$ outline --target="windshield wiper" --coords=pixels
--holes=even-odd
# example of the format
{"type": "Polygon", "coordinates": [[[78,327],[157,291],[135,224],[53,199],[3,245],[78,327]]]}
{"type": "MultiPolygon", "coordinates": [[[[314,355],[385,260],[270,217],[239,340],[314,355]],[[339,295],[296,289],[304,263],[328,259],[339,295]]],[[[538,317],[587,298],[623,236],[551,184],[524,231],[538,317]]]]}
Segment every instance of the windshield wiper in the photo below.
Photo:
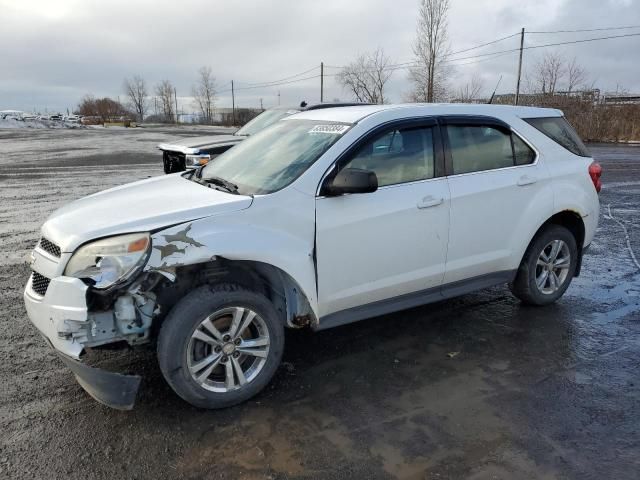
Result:
{"type": "Polygon", "coordinates": [[[204,182],[212,184],[223,188],[229,192],[229,193],[238,194],[238,186],[231,182],[220,177],[213,176],[208,178],[200,179],[204,182]]]}

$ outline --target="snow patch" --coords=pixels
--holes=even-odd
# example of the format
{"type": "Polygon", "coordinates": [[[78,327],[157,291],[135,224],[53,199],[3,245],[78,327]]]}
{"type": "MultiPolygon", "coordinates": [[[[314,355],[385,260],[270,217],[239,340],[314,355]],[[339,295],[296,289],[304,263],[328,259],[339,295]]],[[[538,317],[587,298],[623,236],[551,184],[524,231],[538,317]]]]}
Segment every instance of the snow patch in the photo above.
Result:
{"type": "Polygon", "coordinates": [[[0,129],[23,129],[27,128],[38,129],[65,129],[84,128],[84,126],[79,124],[61,121],[55,121],[39,119],[29,120],[25,120],[23,121],[10,118],[0,119],[0,129]]]}

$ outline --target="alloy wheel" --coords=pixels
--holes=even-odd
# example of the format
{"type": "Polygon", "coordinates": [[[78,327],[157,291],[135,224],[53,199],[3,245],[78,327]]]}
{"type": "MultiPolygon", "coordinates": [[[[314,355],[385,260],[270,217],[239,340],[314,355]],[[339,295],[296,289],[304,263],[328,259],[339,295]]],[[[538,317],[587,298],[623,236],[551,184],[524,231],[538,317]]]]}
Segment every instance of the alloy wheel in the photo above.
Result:
{"type": "Polygon", "coordinates": [[[251,382],[257,377],[267,361],[270,343],[269,331],[265,322],[258,314],[249,308],[237,307],[229,307],[217,311],[203,319],[192,333],[187,350],[187,363],[189,372],[193,380],[206,390],[223,393],[239,389],[251,382]]]}
{"type": "Polygon", "coordinates": [[[542,250],[536,262],[536,285],[541,293],[549,295],[554,293],[560,289],[567,279],[571,262],[570,248],[565,241],[556,239],[548,243],[542,250]]]}

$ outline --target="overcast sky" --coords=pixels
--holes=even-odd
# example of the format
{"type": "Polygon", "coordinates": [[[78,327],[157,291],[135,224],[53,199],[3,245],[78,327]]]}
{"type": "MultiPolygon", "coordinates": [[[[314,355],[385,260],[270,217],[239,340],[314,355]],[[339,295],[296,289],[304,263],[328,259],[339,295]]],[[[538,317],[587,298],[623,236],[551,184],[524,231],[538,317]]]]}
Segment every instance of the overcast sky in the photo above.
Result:
{"type": "MultiPolygon", "coordinates": [[[[360,53],[382,47],[395,64],[411,60],[419,0],[242,0],[185,0],[166,2],[146,0],[0,0],[0,109],[64,111],[75,107],[83,95],[123,97],[122,78],[139,73],[151,86],[165,78],[176,84],[181,111],[193,111],[188,96],[200,66],[211,66],[219,87],[218,106],[231,106],[230,93],[223,93],[233,78],[238,88],[236,105],[258,107],[262,97],[265,107],[276,105],[280,91],[282,105],[319,100],[319,79],[262,89],[242,90],[247,84],[277,80],[325,64],[340,67],[360,53]]],[[[559,30],[640,25],[640,0],[451,0],[449,35],[453,52],[515,33],[524,27],[528,30],[559,30]]],[[[603,90],[614,90],[618,84],[632,92],[640,92],[640,36],[554,48],[557,53],[576,58],[588,72],[590,81],[603,90]]],[[[491,93],[500,75],[504,76],[498,92],[514,91],[518,55],[514,53],[484,61],[459,60],[449,82],[455,87],[466,83],[474,73],[482,77],[485,93],[491,93]]],[[[526,45],[640,32],[640,28],[618,31],[526,36],[526,45]]],[[[387,94],[392,102],[401,102],[410,88],[406,70],[394,71],[387,94]]],[[[520,39],[516,37],[456,57],[463,57],[518,47],[520,39]]],[[[325,82],[325,99],[351,99],[329,76],[325,82]]],[[[525,70],[531,68],[544,50],[525,50],[525,70]]],[[[327,75],[338,70],[326,68],[327,75]]]]}

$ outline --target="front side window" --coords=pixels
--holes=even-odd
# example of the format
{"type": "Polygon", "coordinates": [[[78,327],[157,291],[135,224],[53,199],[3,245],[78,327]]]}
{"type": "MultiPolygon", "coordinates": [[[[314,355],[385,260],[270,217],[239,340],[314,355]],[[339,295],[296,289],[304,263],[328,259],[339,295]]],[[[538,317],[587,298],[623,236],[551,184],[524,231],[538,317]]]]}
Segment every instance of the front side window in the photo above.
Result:
{"type": "Polygon", "coordinates": [[[313,120],[291,120],[281,121],[261,131],[222,154],[204,168],[201,177],[205,180],[217,177],[237,185],[238,193],[250,195],[255,194],[268,194],[284,188],[298,178],[350,128],[350,124],[313,120]]]}
{"type": "Polygon", "coordinates": [[[459,174],[489,170],[529,164],[535,161],[535,152],[515,134],[491,126],[473,125],[450,125],[446,128],[452,160],[453,174],[459,174]]]}
{"type": "Polygon", "coordinates": [[[379,187],[390,185],[429,179],[434,177],[434,155],[433,132],[431,127],[417,127],[404,129],[393,129],[380,134],[360,147],[354,156],[344,167],[370,170],[376,173],[379,187]]]}

